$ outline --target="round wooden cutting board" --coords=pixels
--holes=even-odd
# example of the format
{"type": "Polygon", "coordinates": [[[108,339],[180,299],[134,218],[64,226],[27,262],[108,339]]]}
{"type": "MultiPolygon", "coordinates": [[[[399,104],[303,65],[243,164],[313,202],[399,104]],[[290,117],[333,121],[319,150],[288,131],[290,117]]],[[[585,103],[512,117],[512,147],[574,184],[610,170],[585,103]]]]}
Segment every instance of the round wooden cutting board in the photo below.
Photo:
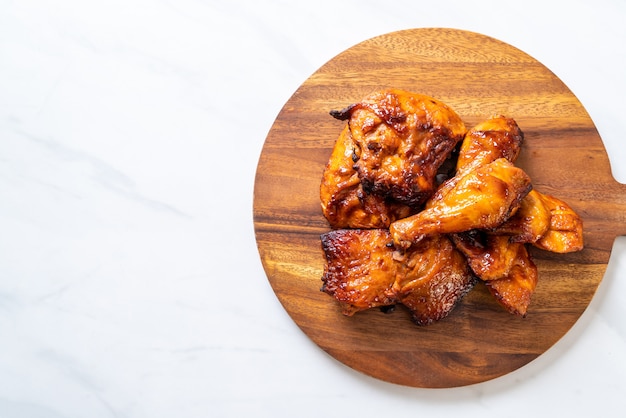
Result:
{"type": "Polygon", "coordinates": [[[607,153],[591,119],[573,93],[549,70],[533,58],[506,43],[475,33],[449,29],[414,29],[387,34],[360,43],[327,62],[299,87],[282,109],[268,135],[258,163],[254,193],[254,226],[260,256],[271,286],[287,312],[308,337],[335,359],[360,372],[392,383],[417,387],[455,387],[486,381],[518,369],[546,351],[568,331],[586,309],[604,275],[615,237],[626,234],[626,187],[612,179],[607,153]],[[526,319],[506,313],[479,283],[445,319],[428,326],[415,326],[403,307],[386,314],[375,308],[349,317],[343,316],[333,298],[320,291],[324,260],[319,236],[330,229],[320,209],[319,190],[321,176],[333,145],[345,123],[329,117],[329,110],[345,108],[373,91],[390,87],[437,97],[461,115],[468,127],[498,113],[514,118],[525,133],[525,142],[517,164],[529,174],[536,189],[567,201],[584,221],[585,250],[565,255],[532,250],[539,272],[539,282],[526,319]]]}

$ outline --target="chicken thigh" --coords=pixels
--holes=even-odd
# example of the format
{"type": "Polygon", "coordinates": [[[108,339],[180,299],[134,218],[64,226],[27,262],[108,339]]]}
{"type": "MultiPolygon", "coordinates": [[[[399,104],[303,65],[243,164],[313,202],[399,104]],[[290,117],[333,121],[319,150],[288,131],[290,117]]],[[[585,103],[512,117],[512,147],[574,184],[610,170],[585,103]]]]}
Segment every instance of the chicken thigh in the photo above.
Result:
{"type": "Polygon", "coordinates": [[[399,251],[394,248],[390,234],[387,229],[351,230],[334,230],[321,236],[322,246],[326,259],[323,277],[323,291],[332,296],[341,304],[343,313],[349,316],[359,311],[375,307],[389,306],[400,303],[410,310],[413,320],[419,325],[426,325],[445,317],[473,286],[475,282],[464,258],[454,247],[448,238],[444,236],[429,237],[407,251],[399,251]]]}
{"type": "Polygon", "coordinates": [[[346,126],[336,141],[331,155],[323,174],[320,190],[320,195],[322,211],[332,228],[387,228],[392,221],[408,216],[411,209],[407,206],[364,191],[357,173],[353,167],[355,155],[355,145],[348,127],[346,126]]]}
{"type": "Polygon", "coordinates": [[[392,199],[415,208],[421,206],[434,192],[436,185],[435,179],[438,170],[467,131],[463,122],[453,110],[443,103],[431,97],[395,89],[389,89],[372,93],[361,101],[342,110],[330,112],[334,117],[348,121],[350,132],[356,146],[354,167],[358,174],[365,192],[392,199]]]}

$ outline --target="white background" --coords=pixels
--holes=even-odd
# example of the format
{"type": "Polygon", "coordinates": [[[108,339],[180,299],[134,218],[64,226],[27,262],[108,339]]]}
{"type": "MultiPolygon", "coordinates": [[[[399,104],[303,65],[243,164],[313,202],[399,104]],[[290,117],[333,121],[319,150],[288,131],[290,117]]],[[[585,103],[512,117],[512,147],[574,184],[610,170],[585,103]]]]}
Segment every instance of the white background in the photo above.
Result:
{"type": "Polygon", "coordinates": [[[266,279],[257,252],[252,223],[252,197],[256,165],[266,134],[285,101],[316,69],[342,51],[369,38],[397,30],[422,27],[448,27],[476,31],[514,45],[543,63],[565,82],[587,109],[604,140],[616,179],[626,183],[626,135],[626,2],[599,0],[587,2],[513,1],[244,1],[158,0],[60,1],[0,0],[0,418],[316,417],[447,416],[479,417],[584,416],[621,417],[626,407],[626,238],[617,239],[605,278],[586,313],[564,338],[536,361],[502,378],[469,387],[441,390],[415,389],[388,384],[355,372],[328,356],[305,336],[282,309],[266,279]]]}

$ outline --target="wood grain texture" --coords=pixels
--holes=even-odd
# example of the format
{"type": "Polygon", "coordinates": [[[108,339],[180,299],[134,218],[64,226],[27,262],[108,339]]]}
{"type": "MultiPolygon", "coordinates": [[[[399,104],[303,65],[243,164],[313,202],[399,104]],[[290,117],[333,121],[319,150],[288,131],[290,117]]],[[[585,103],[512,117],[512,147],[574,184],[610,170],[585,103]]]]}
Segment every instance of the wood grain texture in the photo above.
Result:
{"type": "Polygon", "coordinates": [[[511,372],[540,356],[566,333],[586,309],[604,275],[615,237],[626,234],[626,187],[612,178],[607,154],[593,122],[574,94],[546,67],[518,49],[481,34],[449,29],[414,29],[383,35],[358,44],[329,61],[303,83],[281,110],[265,141],[257,169],[254,193],[254,225],[259,253],[271,286],[288,313],[308,337],[337,360],[358,371],[389,382],[416,387],[456,387],[485,381],[511,372]],[[537,190],[566,200],[584,219],[585,250],[564,256],[533,249],[532,253],[539,270],[539,283],[526,319],[507,314],[480,284],[471,291],[449,317],[423,328],[412,324],[406,311],[400,307],[389,315],[374,309],[349,318],[343,316],[332,298],[320,291],[324,260],[318,235],[330,229],[320,210],[319,191],[321,176],[332,147],[344,124],[329,116],[328,111],[343,108],[375,90],[391,87],[434,96],[454,108],[469,126],[498,113],[515,118],[526,136],[518,164],[529,173],[537,190]]]}

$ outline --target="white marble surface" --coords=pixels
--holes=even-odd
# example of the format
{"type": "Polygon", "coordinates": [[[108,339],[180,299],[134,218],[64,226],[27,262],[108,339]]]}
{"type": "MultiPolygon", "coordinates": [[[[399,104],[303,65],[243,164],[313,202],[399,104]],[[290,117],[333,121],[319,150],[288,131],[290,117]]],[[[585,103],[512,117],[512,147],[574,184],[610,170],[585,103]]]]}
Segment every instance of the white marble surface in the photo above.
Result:
{"type": "Polygon", "coordinates": [[[266,279],[258,257],[252,227],[252,192],[256,165],[265,136],[284,102],[313,71],[346,48],[376,35],[413,27],[452,27],[480,32],[516,46],[543,62],[565,82],[587,108],[604,140],[618,181],[626,182],[626,149],[622,146],[626,133],[626,3],[621,1],[454,1],[270,1],[132,0],[86,1],[0,0],[0,418],[122,418],[270,416],[274,417],[397,416],[529,417],[534,416],[623,416],[626,405],[626,239],[618,238],[605,279],[586,314],[556,346],[529,365],[500,379],[468,387],[448,390],[413,389],[387,384],[356,373],[327,356],[300,331],[280,306],[266,279]]]}

